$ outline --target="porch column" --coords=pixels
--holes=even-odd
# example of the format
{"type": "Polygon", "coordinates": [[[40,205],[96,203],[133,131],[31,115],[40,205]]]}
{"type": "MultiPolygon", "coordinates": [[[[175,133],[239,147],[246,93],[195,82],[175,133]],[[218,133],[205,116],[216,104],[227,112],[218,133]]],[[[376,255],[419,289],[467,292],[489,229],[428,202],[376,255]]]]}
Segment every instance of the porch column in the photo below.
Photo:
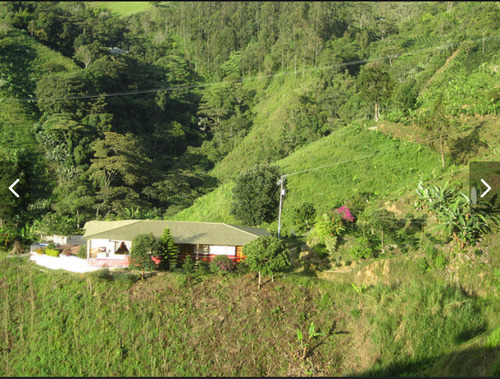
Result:
{"type": "Polygon", "coordinates": [[[92,240],[88,239],[87,240],[87,259],[89,259],[90,253],[90,241],[92,240]]]}

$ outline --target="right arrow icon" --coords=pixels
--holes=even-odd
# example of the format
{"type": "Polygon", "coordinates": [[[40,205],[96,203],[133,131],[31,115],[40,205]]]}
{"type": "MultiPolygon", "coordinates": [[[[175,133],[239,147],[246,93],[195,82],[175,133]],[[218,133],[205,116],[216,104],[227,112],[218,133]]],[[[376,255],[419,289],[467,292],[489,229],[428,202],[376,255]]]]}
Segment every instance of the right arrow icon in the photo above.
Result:
{"type": "Polygon", "coordinates": [[[487,182],[483,179],[481,179],[481,181],[487,188],[487,190],[483,193],[481,194],[481,198],[482,198],[491,190],[491,186],[489,186],[487,182]]]}

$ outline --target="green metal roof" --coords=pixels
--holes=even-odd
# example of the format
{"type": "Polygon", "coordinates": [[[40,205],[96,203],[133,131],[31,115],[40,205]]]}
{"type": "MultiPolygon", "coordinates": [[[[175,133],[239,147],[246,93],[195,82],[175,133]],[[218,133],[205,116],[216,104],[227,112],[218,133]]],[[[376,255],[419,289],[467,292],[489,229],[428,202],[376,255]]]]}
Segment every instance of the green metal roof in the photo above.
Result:
{"type": "Polygon", "coordinates": [[[124,220],[122,221],[90,221],[86,223],[84,227],[85,231],[83,238],[90,239],[108,239],[122,241],[132,241],[135,236],[139,234],[150,233],[157,237],[161,236],[165,228],[169,228],[174,239],[175,243],[217,245],[242,246],[250,242],[263,235],[269,235],[269,232],[263,229],[240,226],[222,223],[193,222],[173,221],[141,220],[124,220]]]}

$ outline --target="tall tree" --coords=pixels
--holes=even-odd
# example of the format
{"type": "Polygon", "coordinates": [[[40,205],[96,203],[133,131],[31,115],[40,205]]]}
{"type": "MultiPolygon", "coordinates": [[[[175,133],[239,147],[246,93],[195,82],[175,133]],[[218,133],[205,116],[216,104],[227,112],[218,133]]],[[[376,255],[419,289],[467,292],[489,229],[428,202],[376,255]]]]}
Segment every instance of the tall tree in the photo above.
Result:
{"type": "Polygon", "coordinates": [[[104,132],[104,139],[96,141],[93,149],[95,154],[95,158],[91,160],[92,163],[89,169],[90,176],[95,182],[99,189],[97,196],[102,201],[101,205],[108,213],[118,206],[126,205],[131,206],[135,205],[139,197],[137,191],[140,184],[146,182],[147,178],[145,173],[148,172],[147,166],[151,161],[144,153],[137,140],[131,135],[124,135],[112,132],[104,132]]]}
{"type": "Polygon", "coordinates": [[[381,62],[367,63],[362,69],[358,78],[362,96],[368,101],[372,102],[374,105],[374,117],[375,121],[378,121],[380,117],[380,104],[390,96],[392,84],[389,74],[381,62]]]}
{"type": "Polygon", "coordinates": [[[449,120],[446,116],[442,102],[443,101],[443,97],[442,93],[439,93],[429,115],[420,121],[421,125],[435,134],[437,138],[431,139],[431,144],[438,146],[441,157],[442,168],[445,168],[445,156],[444,151],[446,146],[449,146],[451,136],[450,134],[451,124],[449,120]]]}
{"type": "Polygon", "coordinates": [[[279,194],[277,181],[279,176],[279,169],[275,166],[263,164],[258,164],[252,168],[243,172],[236,178],[236,182],[233,191],[233,196],[232,213],[239,219],[246,224],[252,226],[259,225],[264,222],[270,222],[277,217],[279,201],[279,194]]]}

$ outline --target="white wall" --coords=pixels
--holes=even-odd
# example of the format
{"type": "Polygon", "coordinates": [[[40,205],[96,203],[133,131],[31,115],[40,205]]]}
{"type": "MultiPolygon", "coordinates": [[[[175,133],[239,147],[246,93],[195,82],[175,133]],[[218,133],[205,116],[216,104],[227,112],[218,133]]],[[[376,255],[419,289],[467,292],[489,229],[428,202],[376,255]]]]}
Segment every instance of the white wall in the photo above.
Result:
{"type": "Polygon", "coordinates": [[[232,255],[234,256],[236,251],[236,247],[234,246],[215,246],[215,245],[209,247],[209,254],[212,255],[232,255]]]}

